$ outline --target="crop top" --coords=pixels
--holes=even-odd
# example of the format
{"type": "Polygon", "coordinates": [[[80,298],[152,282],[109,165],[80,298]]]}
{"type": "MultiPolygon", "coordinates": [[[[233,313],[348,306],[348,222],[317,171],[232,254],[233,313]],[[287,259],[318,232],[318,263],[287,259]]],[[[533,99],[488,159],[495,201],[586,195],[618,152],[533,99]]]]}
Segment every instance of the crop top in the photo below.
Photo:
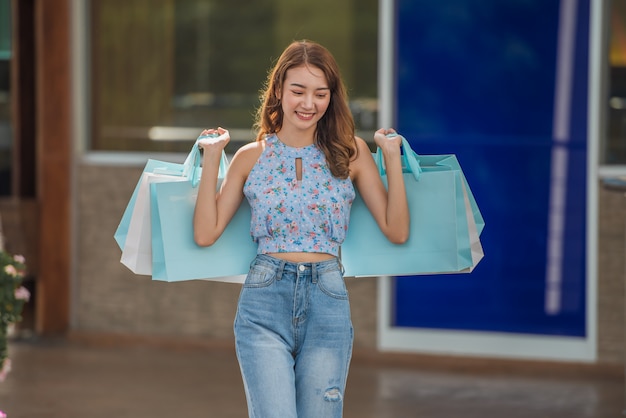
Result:
{"type": "Polygon", "coordinates": [[[258,245],[257,253],[302,252],[318,252],[338,255],[339,247],[344,240],[348,228],[351,206],[356,194],[350,178],[340,179],[333,176],[328,168],[324,153],[315,145],[298,148],[290,147],[282,143],[274,133],[265,139],[265,148],[252,169],[244,185],[244,193],[251,207],[251,236],[258,245]],[[301,159],[301,180],[296,179],[296,159],[301,159]]]}

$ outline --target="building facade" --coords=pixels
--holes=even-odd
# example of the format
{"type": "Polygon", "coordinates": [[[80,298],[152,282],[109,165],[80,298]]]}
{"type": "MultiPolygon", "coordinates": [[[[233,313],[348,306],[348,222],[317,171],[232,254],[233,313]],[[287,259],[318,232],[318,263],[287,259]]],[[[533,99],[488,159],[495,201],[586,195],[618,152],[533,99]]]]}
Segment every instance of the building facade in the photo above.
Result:
{"type": "Polygon", "coordinates": [[[420,153],[457,153],[486,217],[485,258],[471,276],[420,279],[419,286],[389,279],[348,279],[358,349],[574,361],[622,365],[624,349],[624,244],[626,204],[622,193],[606,186],[606,178],[620,176],[625,165],[622,98],[624,58],[608,27],[623,29],[625,12],[606,2],[575,1],[489,2],[454,1],[436,6],[417,1],[324,2],[313,7],[280,0],[265,0],[245,8],[208,1],[4,0],[1,9],[12,27],[1,58],[7,75],[4,117],[11,159],[4,168],[1,214],[8,247],[27,254],[34,293],[33,328],[43,335],[100,336],[171,339],[191,342],[232,339],[232,326],[239,289],[234,284],[206,282],[158,283],[132,273],[119,263],[120,251],[112,237],[148,157],[181,162],[200,128],[222,124],[232,131],[235,146],[251,139],[251,116],[266,69],[291,39],[310,38],[327,45],[337,57],[347,82],[359,134],[366,137],[379,125],[396,125],[420,153]],[[546,288],[550,256],[550,208],[559,189],[554,187],[554,150],[570,137],[580,177],[568,176],[567,191],[584,207],[574,206],[563,231],[584,231],[579,235],[560,234],[560,244],[574,252],[560,254],[561,319],[536,299],[546,288]],[[500,176],[539,205],[519,211],[500,203],[510,201],[506,187],[492,180],[508,166],[473,163],[494,153],[517,153],[537,176],[530,186],[512,171],[500,176]],[[557,114],[561,79],[574,80],[564,103],[570,113],[569,136],[560,136],[557,114]],[[523,249],[513,246],[518,262],[502,256],[507,237],[497,232],[508,228],[522,238],[523,249]],[[442,307],[450,300],[450,309],[437,310],[424,304],[426,296],[442,307]],[[391,303],[415,291],[402,310],[391,303]],[[501,52],[504,60],[482,61],[501,52]],[[528,216],[528,225],[519,225],[521,216],[528,216]],[[472,325],[460,321],[477,315],[472,325]],[[570,61],[559,60],[568,49],[570,61]]]}

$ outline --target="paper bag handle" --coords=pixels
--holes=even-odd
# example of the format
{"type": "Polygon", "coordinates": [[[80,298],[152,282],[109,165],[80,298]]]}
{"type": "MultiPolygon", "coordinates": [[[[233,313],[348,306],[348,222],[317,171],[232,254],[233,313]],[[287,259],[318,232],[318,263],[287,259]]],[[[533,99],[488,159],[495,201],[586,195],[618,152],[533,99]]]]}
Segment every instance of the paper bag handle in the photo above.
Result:
{"type": "MultiPolygon", "coordinates": [[[[200,180],[201,170],[200,168],[202,159],[202,155],[201,150],[198,144],[198,140],[206,138],[206,136],[199,136],[193,146],[183,165],[183,176],[188,178],[194,188],[198,186],[200,180]]],[[[223,178],[225,175],[228,168],[228,161],[225,152],[222,151],[219,168],[218,175],[219,178],[223,178]]]]}
{"type": "MultiPolygon", "coordinates": [[[[418,180],[422,169],[419,162],[418,156],[412,149],[408,141],[404,137],[400,135],[402,142],[402,157],[403,172],[412,173],[415,179],[418,180]]],[[[375,156],[376,164],[379,170],[379,174],[382,176],[386,174],[382,152],[378,147],[375,156]]],[[[387,135],[387,138],[398,136],[395,132],[387,135]]]]}

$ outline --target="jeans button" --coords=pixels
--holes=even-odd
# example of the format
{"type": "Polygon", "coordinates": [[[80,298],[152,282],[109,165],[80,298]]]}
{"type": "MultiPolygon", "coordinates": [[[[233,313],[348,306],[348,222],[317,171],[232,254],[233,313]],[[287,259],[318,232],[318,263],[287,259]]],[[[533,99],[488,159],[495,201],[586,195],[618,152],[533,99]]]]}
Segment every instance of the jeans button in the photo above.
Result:
{"type": "Polygon", "coordinates": [[[300,265],[299,268],[299,269],[302,273],[306,268],[304,265],[300,265]]]}

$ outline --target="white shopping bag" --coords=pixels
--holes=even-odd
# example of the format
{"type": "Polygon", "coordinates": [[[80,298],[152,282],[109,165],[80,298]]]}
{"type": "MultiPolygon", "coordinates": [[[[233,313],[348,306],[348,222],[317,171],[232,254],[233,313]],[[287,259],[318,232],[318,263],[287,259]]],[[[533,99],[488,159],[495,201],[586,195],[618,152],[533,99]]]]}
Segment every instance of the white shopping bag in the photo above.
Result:
{"type": "Polygon", "coordinates": [[[466,210],[466,214],[468,225],[468,230],[470,239],[470,243],[472,262],[472,266],[460,272],[472,272],[476,266],[482,259],[484,256],[484,252],[475,218],[474,219],[473,209],[468,194],[466,185],[463,183],[463,191],[466,210]]]}

